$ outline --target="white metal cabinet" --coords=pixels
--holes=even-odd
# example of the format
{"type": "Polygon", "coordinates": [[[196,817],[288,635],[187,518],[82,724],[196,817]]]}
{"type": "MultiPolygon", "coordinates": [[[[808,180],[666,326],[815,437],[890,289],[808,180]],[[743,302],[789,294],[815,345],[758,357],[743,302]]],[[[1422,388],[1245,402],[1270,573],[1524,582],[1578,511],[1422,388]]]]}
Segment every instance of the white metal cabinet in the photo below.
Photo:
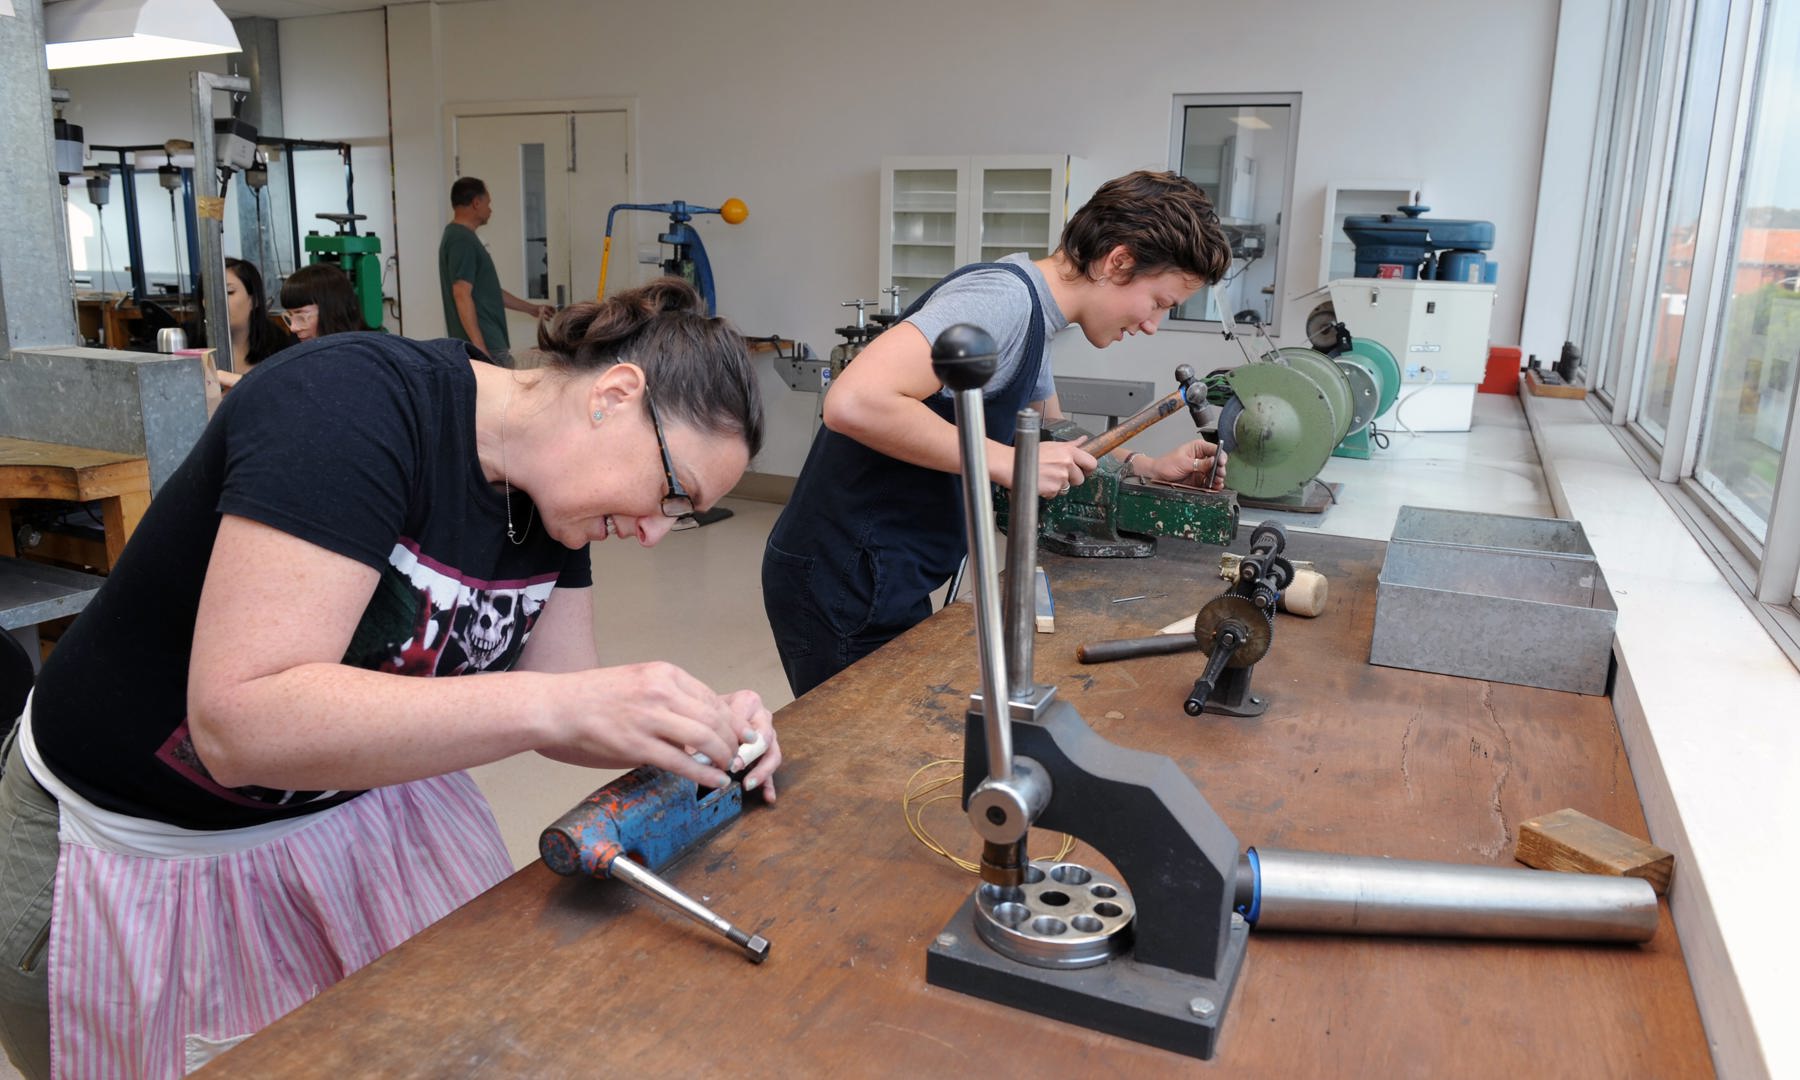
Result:
{"type": "Polygon", "coordinates": [[[882,162],[878,289],[896,284],[905,291],[903,300],[908,303],[948,273],[967,263],[995,260],[1021,250],[1034,259],[1047,257],[1056,247],[1068,215],[1092,190],[1085,185],[1079,160],[1067,155],[991,155],[942,157],[889,157],[882,162]]]}

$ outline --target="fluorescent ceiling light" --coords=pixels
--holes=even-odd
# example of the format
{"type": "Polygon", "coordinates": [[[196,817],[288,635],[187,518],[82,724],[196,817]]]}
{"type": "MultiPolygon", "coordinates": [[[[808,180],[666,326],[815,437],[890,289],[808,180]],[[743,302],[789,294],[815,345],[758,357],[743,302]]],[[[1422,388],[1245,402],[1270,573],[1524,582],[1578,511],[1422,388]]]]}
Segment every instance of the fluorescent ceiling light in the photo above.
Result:
{"type": "Polygon", "coordinates": [[[65,0],[43,6],[47,67],[57,69],[238,52],[242,49],[228,17],[210,0],[65,0]]]}
{"type": "Polygon", "coordinates": [[[1246,113],[1232,116],[1231,120],[1242,128],[1252,130],[1270,130],[1271,126],[1268,122],[1253,114],[1246,113]]]}

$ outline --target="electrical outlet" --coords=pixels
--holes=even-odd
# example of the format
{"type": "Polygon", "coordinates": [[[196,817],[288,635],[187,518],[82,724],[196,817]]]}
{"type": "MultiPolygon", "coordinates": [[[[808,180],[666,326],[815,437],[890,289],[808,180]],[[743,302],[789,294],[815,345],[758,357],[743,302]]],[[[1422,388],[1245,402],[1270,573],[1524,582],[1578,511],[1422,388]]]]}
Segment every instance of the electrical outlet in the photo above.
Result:
{"type": "Polygon", "coordinates": [[[1424,375],[1423,365],[1413,364],[1407,366],[1405,370],[1406,381],[1415,381],[1421,379],[1424,375]]]}

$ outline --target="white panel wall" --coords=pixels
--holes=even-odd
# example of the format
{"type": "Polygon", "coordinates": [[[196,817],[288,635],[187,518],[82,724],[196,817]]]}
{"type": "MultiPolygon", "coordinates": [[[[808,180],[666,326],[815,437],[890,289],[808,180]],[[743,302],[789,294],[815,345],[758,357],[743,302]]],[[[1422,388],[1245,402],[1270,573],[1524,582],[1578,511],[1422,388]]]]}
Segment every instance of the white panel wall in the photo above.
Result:
{"type": "MultiPolygon", "coordinates": [[[[1553,0],[1494,5],[1462,1],[1425,5],[1388,0],[1342,5],[1286,0],[1246,6],[1143,0],[1102,4],[1057,0],[917,0],[900,8],[873,0],[797,0],[753,10],[691,0],[607,4],[567,0],[492,0],[437,7],[445,101],[463,102],[623,96],[637,99],[636,199],[748,202],[751,217],[736,228],[710,216],[697,220],[714,263],[722,309],[748,333],[796,335],[823,353],[844,320],[838,301],[875,293],[878,161],[885,154],[1072,152],[1107,177],[1141,167],[1165,167],[1172,94],[1192,92],[1299,90],[1304,96],[1294,201],[1285,238],[1285,296],[1306,292],[1316,271],[1323,188],[1334,176],[1417,175],[1426,179],[1435,214],[1493,220],[1502,275],[1492,337],[1517,342],[1559,5],[1553,0]]],[[[1055,361],[1061,373],[1169,380],[1177,362],[1209,369],[1235,360],[1237,350],[1210,335],[1168,332],[1098,352],[1079,340],[1060,343],[1055,361]]],[[[796,473],[810,437],[813,399],[792,393],[770,373],[766,380],[771,434],[757,470],[796,473]]],[[[434,234],[401,241],[410,305],[433,295],[434,234]]],[[[397,172],[403,218],[412,191],[436,200],[443,188],[421,157],[397,172]]],[[[411,34],[390,41],[391,56],[431,55],[430,28],[422,18],[411,34]]],[[[654,241],[655,219],[634,214],[632,245],[654,241]]],[[[1299,305],[1288,305],[1284,342],[1302,342],[1299,305]]],[[[394,105],[429,88],[395,79],[394,105]]]]}
{"type": "MultiPolygon", "coordinates": [[[[698,219],[718,280],[721,309],[749,333],[795,335],[825,353],[844,319],[839,300],[875,294],[878,164],[882,155],[1072,152],[1102,178],[1142,167],[1165,168],[1172,96],[1180,92],[1298,91],[1304,94],[1294,196],[1283,239],[1286,299],[1309,291],[1316,266],[1324,185],[1334,178],[1400,174],[1424,177],[1436,215],[1493,220],[1501,273],[1492,338],[1518,342],[1559,9],[1556,0],[1494,5],[1465,0],[1427,5],[1384,0],[1337,6],[1301,0],[1197,7],[1182,0],[1124,0],[1106,5],[1060,0],[917,0],[901,10],[875,0],[798,0],[753,11],[696,0],[635,3],[576,0],[490,0],[474,3],[397,5],[381,11],[282,21],[283,92],[289,135],[353,142],[359,205],[398,260],[406,331],[420,337],[442,333],[434,253],[446,209],[443,116],[445,103],[624,97],[636,100],[635,200],[717,203],[734,195],[749,203],[749,221],[732,228],[713,215],[698,219]],[[385,190],[390,91],[397,212],[385,190]]],[[[95,139],[141,140],[148,128],[186,125],[186,61],[67,74],[95,139]]],[[[1237,360],[1237,350],[1213,335],[1171,331],[1096,351],[1077,338],[1058,343],[1060,373],[1168,381],[1178,362],[1208,370],[1237,360]]],[[[795,474],[811,436],[813,403],[766,372],[770,438],[756,469],[795,474]]],[[[655,242],[655,215],[622,217],[619,251],[655,242]]],[[[1301,343],[1305,304],[1286,303],[1282,343],[1301,343]]],[[[1173,423],[1145,437],[1151,449],[1181,437],[1173,423]]]]}

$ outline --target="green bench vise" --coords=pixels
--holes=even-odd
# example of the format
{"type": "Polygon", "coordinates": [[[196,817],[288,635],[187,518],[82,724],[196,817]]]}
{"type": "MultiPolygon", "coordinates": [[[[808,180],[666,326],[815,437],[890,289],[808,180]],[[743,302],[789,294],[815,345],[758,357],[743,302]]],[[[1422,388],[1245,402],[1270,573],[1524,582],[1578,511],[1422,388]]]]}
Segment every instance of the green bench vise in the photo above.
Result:
{"type": "MultiPolygon", "coordinates": [[[[1231,491],[1214,492],[1125,476],[1121,463],[1109,454],[1099,457],[1099,467],[1083,484],[1058,497],[1044,500],[1039,512],[1039,542],[1042,548],[1058,554],[1081,557],[1144,558],[1155,553],[1155,537],[1170,536],[1214,546],[1229,546],[1236,537],[1239,515],[1237,495],[1231,491]]],[[[1070,420],[1061,419],[1045,424],[1042,438],[1068,441],[1091,434],[1070,420]]],[[[1004,531],[1009,526],[1010,492],[996,485],[995,500],[998,525],[1004,531]]]]}

